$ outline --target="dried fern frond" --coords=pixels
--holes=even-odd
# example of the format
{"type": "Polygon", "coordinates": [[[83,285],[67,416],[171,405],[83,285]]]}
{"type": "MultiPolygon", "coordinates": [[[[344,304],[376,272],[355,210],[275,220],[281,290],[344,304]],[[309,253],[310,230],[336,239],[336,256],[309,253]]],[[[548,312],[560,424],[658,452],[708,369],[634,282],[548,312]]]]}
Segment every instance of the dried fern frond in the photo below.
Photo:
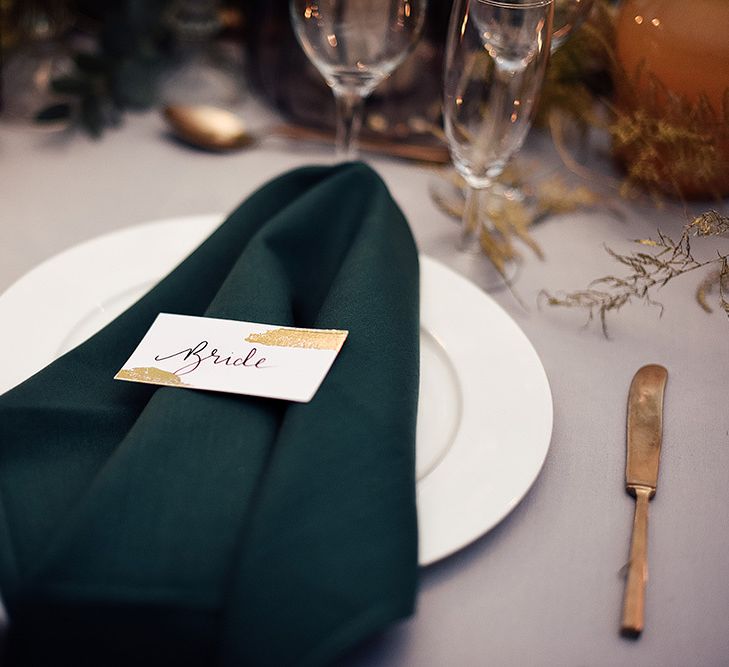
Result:
{"type": "Polygon", "coordinates": [[[713,308],[708,304],[708,296],[713,293],[716,288],[718,288],[719,298],[719,303],[723,310],[729,315],[729,264],[726,258],[722,259],[720,268],[711,272],[707,276],[699,285],[696,292],[696,298],[700,306],[708,313],[713,312],[713,308]]]}
{"type": "Polygon", "coordinates": [[[692,232],[697,236],[724,236],[729,235],[729,217],[720,214],[714,210],[710,210],[694,218],[691,222],[689,226],[692,232]]]}
{"type": "Polygon", "coordinates": [[[569,187],[562,177],[553,177],[540,184],[537,190],[537,208],[539,213],[561,214],[594,207],[601,203],[602,199],[598,194],[585,186],[569,187]]]}
{"type": "Polygon", "coordinates": [[[713,192],[719,198],[727,185],[726,172],[729,147],[729,87],[725,93],[723,107],[716,111],[704,94],[692,101],[671,91],[654,74],[644,72],[641,67],[632,75],[617,65],[613,74],[618,100],[615,104],[606,104],[613,117],[609,129],[613,142],[613,152],[624,162],[627,184],[641,186],[653,192],[661,192],[682,198],[713,192]]]}
{"type": "Polygon", "coordinates": [[[692,253],[691,239],[697,237],[712,237],[725,236],[729,231],[729,218],[713,210],[696,217],[684,226],[680,237],[676,240],[658,230],[656,238],[634,240],[642,248],[627,254],[621,254],[606,246],[606,251],[617,262],[628,270],[624,276],[608,275],[592,281],[587,289],[553,294],[544,290],[540,294],[540,299],[551,306],[583,309],[587,312],[587,323],[599,317],[603,332],[607,336],[607,315],[620,309],[627,304],[637,301],[663,309],[662,305],[655,296],[657,291],[674,279],[701,268],[718,265],[715,271],[700,284],[697,293],[697,300],[704,310],[711,312],[707,297],[714,287],[718,287],[720,305],[729,317],[729,254],[717,253],[716,257],[706,260],[697,260],[692,253]]]}
{"type": "MultiPolygon", "coordinates": [[[[479,208],[479,218],[484,224],[481,231],[481,248],[498,270],[508,262],[521,256],[515,244],[517,240],[529,249],[538,259],[544,259],[544,252],[529,231],[536,221],[553,215],[588,209],[604,204],[603,197],[585,186],[572,187],[560,176],[554,176],[533,185],[534,193],[521,200],[499,196],[485,197],[479,208]]],[[[443,178],[454,187],[453,196],[445,195],[436,187],[430,187],[430,196],[440,210],[457,221],[462,219],[465,201],[463,194],[464,181],[455,171],[449,171],[443,178]]],[[[516,166],[512,166],[503,182],[524,180],[516,166]]]]}

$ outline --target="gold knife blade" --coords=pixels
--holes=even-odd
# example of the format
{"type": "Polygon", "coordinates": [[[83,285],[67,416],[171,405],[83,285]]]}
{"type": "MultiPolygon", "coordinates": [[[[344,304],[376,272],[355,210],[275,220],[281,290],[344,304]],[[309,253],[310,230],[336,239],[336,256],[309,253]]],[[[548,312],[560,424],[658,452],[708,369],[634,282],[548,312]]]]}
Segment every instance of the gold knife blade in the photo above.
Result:
{"type": "Polygon", "coordinates": [[[653,364],[638,369],[631,383],[628,401],[627,430],[626,491],[636,497],[636,505],[624,599],[621,631],[625,636],[638,637],[644,628],[645,585],[647,580],[647,534],[648,502],[656,492],[662,436],[663,401],[668,372],[664,367],[653,364]]]}

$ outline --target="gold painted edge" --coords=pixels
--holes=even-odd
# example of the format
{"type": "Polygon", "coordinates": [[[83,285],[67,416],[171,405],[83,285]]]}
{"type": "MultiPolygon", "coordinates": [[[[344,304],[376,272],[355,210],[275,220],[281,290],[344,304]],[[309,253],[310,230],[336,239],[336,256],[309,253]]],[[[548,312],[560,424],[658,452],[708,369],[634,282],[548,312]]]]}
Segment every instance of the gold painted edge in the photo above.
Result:
{"type": "Polygon", "coordinates": [[[113,377],[117,380],[127,381],[165,386],[182,387],[189,386],[180,379],[176,374],[153,367],[137,367],[129,369],[123,368],[113,377]]]}
{"type": "Polygon", "coordinates": [[[345,330],[327,329],[314,329],[283,327],[279,327],[260,333],[251,333],[245,338],[246,342],[272,346],[309,349],[328,350],[339,352],[347,337],[349,332],[345,330]]]}

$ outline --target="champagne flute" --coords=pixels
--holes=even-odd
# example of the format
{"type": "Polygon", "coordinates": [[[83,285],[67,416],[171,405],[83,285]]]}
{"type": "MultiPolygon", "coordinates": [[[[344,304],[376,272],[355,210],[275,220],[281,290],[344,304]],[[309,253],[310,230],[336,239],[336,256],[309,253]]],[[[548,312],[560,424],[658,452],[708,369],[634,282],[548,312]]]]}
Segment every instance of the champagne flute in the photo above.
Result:
{"type": "MultiPolygon", "coordinates": [[[[551,56],[570,38],[586,19],[593,4],[593,0],[554,0],[554,16],[550,52],[551,56]]],[[[527,188],[518,181],[509,185],[499,184],[497,189],[502,196],[509,200],[522,202],[534,196],[526,194],[527,188]]]]}
{"type": "Polygon", "coordinates": [[[298,40],[308,57],[317,68],[333,91],[337,108],[336,150],[340,158],[351,159],[357,156],[357,141],[362,121],[364,102],[378,84],[389,76],[406,57],[416,43],[422,31],[425,14],[426,0],[291,0],[290,7],[292,22],[298,40]]]}
{"type": "MultiPolygon", "coordinates": [[[[594,0],[554,0],[554,15],[550,51],[552,55],[570,38],[586,19],[594,3],[594,0]]],[[[510,178],[507,183],[501,180],[493,184],[489,191],[490,197],[489,201],[497,204],[501,202],[518,202],[525,203],[530,202],[535,198],[531,190],[522,180],[527,172],[531,171],[532,167],[527,164],[521,164],[519,158],[514,161],[517,175],[516,180],[510,178]]],[[[451,192],[451,188],[446,188],[440,184],[435,186],[441,198],[449,199],[455,195],[460,199],[463,195],[460,190],[456,193],[451,192]]]]}
{"type": "MultiPolygon", "coordinates": [[[[574,33],[580,27],[587,17],[593,5],[593,0],[554,0],[554,14],[550,52],[552,56],[574,33]]],[[[528,188],[518,181],[508,185],[500,183],[497,188],[501,196],[509,200],[523,202],[529,199],[533,199],[534,195],[527,194],[528,188]]]]}
{"type": "MultiPolygon", "coordinates": [[[[467,189],[462,225],[460,249],[475,254],[480,251],[481,229],[478,213],[478,197],[502,172],[509,160],[521,147],[532,123],[548,60],[554,10],[553,0],[456,0],[451,15],[446,46],[445,81],[443,107],[446,136],[454,165],[465,181],[467,189]]],[[[485,221],[487,231],[494,226],[485,221]]]]}

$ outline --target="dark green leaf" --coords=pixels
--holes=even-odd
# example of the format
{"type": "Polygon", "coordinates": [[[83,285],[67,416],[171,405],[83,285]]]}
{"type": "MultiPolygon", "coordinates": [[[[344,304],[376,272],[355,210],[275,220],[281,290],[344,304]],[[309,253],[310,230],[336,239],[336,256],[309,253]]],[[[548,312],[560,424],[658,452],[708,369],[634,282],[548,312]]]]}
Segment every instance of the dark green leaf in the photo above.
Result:
{"type": "Polygon", "coordinates": [[[126,60],[119,65],[111,86],[113,96],[118,105],[123,108],[129,108],[141,110],[149,108],[156,102],[156,94],[157,72],[155,67],[144,61],[136,60],[126,60]]]}
{"type": "Polygon", "coordinates": [[[64,120],[68,120],[71,116],[72,109],[70,104],[65,103],[59,103],[44,108],[37,113],[35,117],[35,121],[41,123],[50,123],[64,120]]]}
{"type": "Polygon", "coordinates": [[[90,81],[81,77],[65,76],[51,80],[51,88],[55,93],[78,95],[87,95],[91,93],[93,87],[90,81]]]}
{"type": "Polygon", "coordinates": [[[98,138],[102,135],[104,127],[104,120],[101,102],[99,98],[92,96],[87,96],[82,100],[81,107],[81,121],[83,126],[93,138],[98,138]]]}
{"type": "Polygon", "coordinates": [[[73,58],[76,65],[80,71],[90,74],[105,74],[110,70],[111,64],[108,58],[100,55],[85,53],[76,53],[73,58]]]}

